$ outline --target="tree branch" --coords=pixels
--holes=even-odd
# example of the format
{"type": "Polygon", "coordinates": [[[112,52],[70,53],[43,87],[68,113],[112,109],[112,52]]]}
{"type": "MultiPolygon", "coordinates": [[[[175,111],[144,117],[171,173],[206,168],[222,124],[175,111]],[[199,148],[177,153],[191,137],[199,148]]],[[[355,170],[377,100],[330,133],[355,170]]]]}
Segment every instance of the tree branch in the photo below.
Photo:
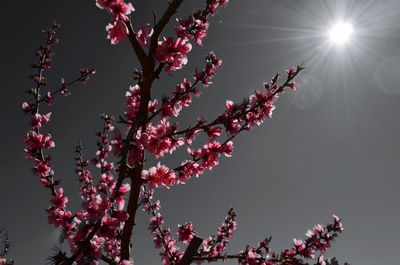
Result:
{"type": "Polygon", "coordinates": [[[196,236],[194,236],[192,240],[190,242],[183,256],[178,265],[190,265],[193,260],[194,260],[193,258],[197,253],[198,255],[198,249],[202,243],[203,241],[204,240],[196,236]]]}
{"type": "Polygon", "coordinates": [[[137,40],[136,35],[136,34],[130,21],[130,20],[124,22],[127,27],[129,32],[128,37],[134,51],[143,69],[147,69],[149,66],[149,61],[148,61],[146,53],[142,47],[137,40]]]}
{"type": "Polygon", "coordinates": [[[160,20],[156,25],[154,29],[154,32],[151,38],[150,46],[149,51],[149,57],[152,57],[156,48],[157,48],[158,42],[159,37],[168,23],[170,19],[176,12],[184,0],[174,0],[169,4],[168,8],[163,15],[160,20]]]}
{"type": "Polygon", "coordinates": [[[133,229],[135,225],[135,218],[136,214],[139,204],[138,204],[142,182],[141,175],[142,169],[143,171],[143,166],[138,166],[133,169],[133,173],[131,177],[131,186],[132,188],[130,193],[129,198],[127,209],[129,216],[128,220],[125,222],[124,227],[122,232],[121,243],[121,260],[128,260],[130,257],[130,243],[133,232],[133,229]]]}

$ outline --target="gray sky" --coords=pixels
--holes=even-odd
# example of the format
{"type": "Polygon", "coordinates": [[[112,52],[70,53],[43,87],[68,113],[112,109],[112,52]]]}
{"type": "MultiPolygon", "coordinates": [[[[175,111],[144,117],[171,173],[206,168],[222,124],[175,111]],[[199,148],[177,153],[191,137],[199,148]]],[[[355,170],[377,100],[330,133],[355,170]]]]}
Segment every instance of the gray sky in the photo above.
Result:
{"type": "MultiPolygon", "coordinates": [[[[191,108],[182,114],[182,124],[188,124],[200,115],[210,119],[223,110],[225,99],[239,100],[251,93],[277,71],[282,72],[289,66],[304,63],[307,68],[300,80],[299,92],[282,95],[272,118],[260,127],[237,138],[233,159],[223,159],[216,169],[185,185],[157,191],[156,198],[161,200],[166,221],[176,233],[176,225],[191,220],[203,238],[215,232],[230,206],[237,210],[239,226],[228,252],[236,252],[270,235],[273,239],[272,246],[277,250],[291,246],[293,237],[304,238],[304,233],[315,224],[330,221],[331,212],[343,218],[345,230],[326,256],[335,256],[352,264],[398,264],[400,201],[399,188],[400,108],[400,2],[396,0],[371,1],[367,0],[340,1],[304,0],[230,0],[230,4],[213,19],[204,47],[196,48],[190,53],[189,62],[184,71],[172,77],[163,76],[154,89],[157,96],[168,95],[174,88],[174,84],[197,66],[202,66],[203,55],[211,48],[224,60],[211,87],[207,88],[191,108]],[[355,34],[345,46],[337,47],[328,42],[326,33],[334,22],[340,18],[352,21],[355,34]]],[[[94,1],[65,1],[38,0],[34,1],[7,1],[2,4],[1,81],[3,85],[1,145],[0,210],[0,226],[8,229],[12,245],[11,255],[18,264],[44,264],[51,248],[57,245],[57,231],[47,224],[45,211],[50,197],[30,171],[30,165],[23,157],[23,138],[28,126],[28,119],[19,109],[25,97],[24,91],[31,87],[29,66],[34,60],[35,49],[43,40],[40,30],[56,18],[62,25],[60,32],[61,44],[56,48],[55,67],[48,76],[55,85],[62,77],[72,79],[81,67],[95,67],[98,73],[87,86],[74,88],[70,97],[57,99],[53,109],[53,119],[48,128],[56,141],[54,167],[75,210],[79,205],[78,187],[75,182],[73,154],[75,144],[82,138],[87,156],[93,156],[95,145],[94,133],[102,126],[98,115],[105,113],[116,115],[122,113],[125,92],[131,82],[130,76],[137,64],[128,42],[112,47],[106,39],[105,27],[110,16],[95,7],[94,1]]],[[[147,230],[148,216],[140,212],[135,239],[136,264],[158,264],[160,260],[147,230]]],[[[161,0],[133,1],[136,11],[132,19],[137,26],[152,18],[151,8],[159,14],[168,1],[161,0]]],[[[193,9],[201,6],[198,1],[190,0],[185,3],[179,14],[186,15],[193,9]]],[[[178,159],[171,156],[167,161],[177,163],[178,159]]]]}

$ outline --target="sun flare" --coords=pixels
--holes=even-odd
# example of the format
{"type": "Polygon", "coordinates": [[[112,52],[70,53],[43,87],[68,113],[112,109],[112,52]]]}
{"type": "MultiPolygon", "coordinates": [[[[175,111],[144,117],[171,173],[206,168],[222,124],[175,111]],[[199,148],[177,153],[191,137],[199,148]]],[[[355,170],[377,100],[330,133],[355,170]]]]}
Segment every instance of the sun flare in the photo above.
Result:
{"type": "Polygon", "coordinates": [[[352,24],[348,22],[342,23],[344,22],[339,22],[332,27],[329,32],[329,36],[331,41],[336,44],[341,45],[342,45],[349,41],[354,30],[352,24]]]}

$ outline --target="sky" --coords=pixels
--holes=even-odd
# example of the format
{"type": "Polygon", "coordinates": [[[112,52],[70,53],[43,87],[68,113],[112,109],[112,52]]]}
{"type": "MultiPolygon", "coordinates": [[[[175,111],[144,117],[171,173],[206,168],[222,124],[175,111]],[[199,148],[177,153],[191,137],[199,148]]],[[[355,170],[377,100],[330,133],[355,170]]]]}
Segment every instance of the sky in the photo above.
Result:
{"type": "MultiPolygon", "coordinates": [[[[155,197],[161,200],[163,214],[168,225],[176,232],[177,224],[192,221],[199,235],[205,237],[214,233],[230,207],[234,207],[238,215],[238,229],[228,248],[228,253],[235,253],[272,235],[272,248],[278,251],[291,246],[293,238],[304,238],[306,231],[316,224],[329,222],[333,212],[343,219],[344,231],[325,256],[358,265],[398,264],[400,205],[399,181],[400,157],[400,0],[296,0],[230,0],[228,5],[212,19],[208,35],[203,47],[193,49],[184,70],[172,76],[164,74],[154,87],[154,96],[168,95],[179,81],[202,63],[204,55],[211,49],[223,60],[223,66],[219,69],[213,84],[182,115],[181,124],[191,124],[199,115],[211,119],[223,111],[226,98],[238,101],[249,95],[277,72],[283,73],[290,66],[303,63],[306,69],[299,79],[298,91],[282,95],[272,118],[250,132],[237,136],[233,158],[221,159],[220,166],[183,186],[157,190],[155,197]],[[353,34],[347,43],[339,46],[331,42],[328,32],[337,21],[353,23],[353,34]]],[[[18,264],[45,264],[52,247],[58,246],[58,231],[47,223],[45,210],[49,204],[49,195],[39,184],[23,154],[23,140],[29,121],[19,108],[32,84],[29,78],[36,48],[45,39],[40,30],[56,19],[63,25],[59,33],[61,44],[55,49],[54,68],[48,75],[50,84],[57,84],[62,77],[69,79],[74,78],[80,67],[94,67],[98,73],[87,85],[74,88],[70,97],[57,99],[53,109],[53,119],[48,127],[58,146],[53,153],[55,170],[74,209],[79,209],[80,202],[74,169],[74,148],[79,140],[83,141],[85,155],[92,156],[96,147],[94,133],[101,127],[100,114],[105,113],[117,116],[122,113],[125,92],[133,82],[130,78],[138,64],[128,42],[113,47],[106,38],[105,28],[110,16],[95,7],[95,1],[36,0],[32,1],[7,1],[2,4],[1,79],[3,95],[0,107],[3,118],[1,134],[0,225],[8,230],[12,246],[10,254],[18,264]]],[[[134,241],[135,264],[158,264],[160,260],[148,230],[148,215],[139,212],[134,241]]],[[[136,1],[133,22],[136,27],[152,20],[152,9],[158,15],[165,9],[167,0],[136,1]]],[[[203,1],[186,0],[177,16],[183,16],[203,6],[203,1]]],[[[179,153],[165,161],[175,164],[181,157],[179,153]]]]}

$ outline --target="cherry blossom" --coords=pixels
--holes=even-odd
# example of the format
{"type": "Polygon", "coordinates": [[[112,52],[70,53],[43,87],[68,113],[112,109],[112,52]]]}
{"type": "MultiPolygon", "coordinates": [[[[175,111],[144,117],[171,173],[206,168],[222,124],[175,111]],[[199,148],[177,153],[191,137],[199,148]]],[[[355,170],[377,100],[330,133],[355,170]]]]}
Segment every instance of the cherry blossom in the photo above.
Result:
{"type": "Polygon", "coordinates": [[[169,187],[175,184],[176,180],[175,172],[166,166],[159,163],[158,163],[156,167],[152,167],[147,171],[145,170],[142,172],[143,178],[149,182],[150,186],[155,187],[159,187],[162,185],[169,187]]]}
{"type": "Polygon", "coordinates": [[[188,244],[193,238],[195,234],[192,223],[188,222],[187,224],[181,225],[178,226],[178,230],[179,240],[186,244],[188,244]]]}
{"type": "Polygon", "coordinates": [[[180,69],[187,64],[187,54],[192,50],[192,44],[188,43],[186,39],[182,38],[178,38],[175,40],[171,37],[167,38],[164,38],[164,40],[160,42],[158,46],[154,56],[156,60],[163,64],[167,64],[165,71],[170,73],[180,69]]]}
{"type": "Polygon", "coordinates": [[[125,3],[124,0],[96,0],[96,4],[100,9],[104,9],[108,11],[113,13],[112,21],[114,22],[118,20],[127,21],[128,19],[127,15],[131,14],[131,12],[136,11],[131,3],[125,3]]]}
{"type": "Polygon", "coordinates": [[[125,39],[128,35],[128,29],[124,23],[120,21],[116,21],[116,22],[108,24],[106,27],[106,30],[108,33],[107,39],[109,39],[111,40],[111,44],[116,45],[125,39]]]}

